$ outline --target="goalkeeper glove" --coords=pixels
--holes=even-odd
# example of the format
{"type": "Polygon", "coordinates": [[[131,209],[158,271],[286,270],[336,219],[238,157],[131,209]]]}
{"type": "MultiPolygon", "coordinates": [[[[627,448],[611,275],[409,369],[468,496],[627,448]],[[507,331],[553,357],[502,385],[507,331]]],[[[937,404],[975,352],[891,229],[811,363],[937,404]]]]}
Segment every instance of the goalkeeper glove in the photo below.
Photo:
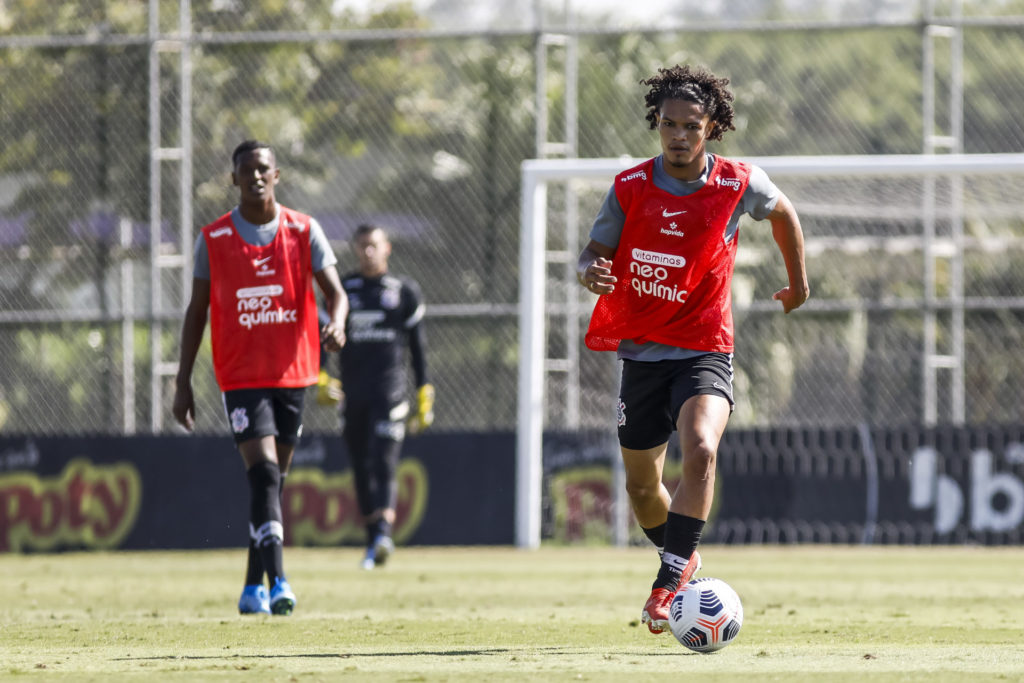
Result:
{"type": "Polygon", "coordinates": [[[410,418],[408,422],[408,428],[411,433],[416,434],[421,432],[432,425],[434,419],[433,408],[435,396],[435,390],[432,384],[429,383],[419,387],[417,394],[417,410],[410,418]]]}
{"type": "Polygon", "coordinates": [[[341,382],[339,379],[332,377],[324,370],[320,370],[317,385],[317,403],[323,405],[336,405],[341,401],[343,394],[341,382]]]}

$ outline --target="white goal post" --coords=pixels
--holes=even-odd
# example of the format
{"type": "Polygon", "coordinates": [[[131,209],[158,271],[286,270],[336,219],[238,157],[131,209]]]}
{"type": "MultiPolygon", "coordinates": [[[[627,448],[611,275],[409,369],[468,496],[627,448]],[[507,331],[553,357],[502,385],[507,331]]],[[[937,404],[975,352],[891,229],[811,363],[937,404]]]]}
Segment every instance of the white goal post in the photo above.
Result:
{"type": "MultiPolygon", "coordinates": [[[[545,301],[547,218],[547,188],[549,183],[577,179],[607,179],[609,183],[618,172],[640,163],[643,159],[621,157],[586,159],[529,159],[521,163],[521,200],[518,406],[517,410],[515,543],[521,548],[537,548],[541,539],[542,493],[542,435],[543,431],[546,343],[546,308],[545,301]]],[[[945,155],[884,155],[753,157],[741,159],[761,167],[771,176],[812,176],[820,174],[850,176],[910,175],[923,177],[944,175],[1023,173],[1024,154],[949,154],[945,155]]]]}

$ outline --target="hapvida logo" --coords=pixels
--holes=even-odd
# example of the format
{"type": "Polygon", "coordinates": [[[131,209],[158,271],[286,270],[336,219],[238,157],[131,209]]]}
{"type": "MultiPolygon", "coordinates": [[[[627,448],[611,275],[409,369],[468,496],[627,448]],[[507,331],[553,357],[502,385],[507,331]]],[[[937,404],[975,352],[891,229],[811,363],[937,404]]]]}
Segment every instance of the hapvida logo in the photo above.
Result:
{"type": "Polygon", "coordinates": [[[683,231],[678,229],[677,223],[672,221],[667,228],[663,227],[658,231],[662,234],[678,237],[682,237],[686,235],[683,231]]]}
{"type": "Polygon", "coordinates": [[[260,259],[253,259],[252,263],[256,270],[256,276],[261,277],[270,276],[276,274],[276,270],[272,268],[269,264],[273,257],[274,256],[268,256],[260,259]]]}

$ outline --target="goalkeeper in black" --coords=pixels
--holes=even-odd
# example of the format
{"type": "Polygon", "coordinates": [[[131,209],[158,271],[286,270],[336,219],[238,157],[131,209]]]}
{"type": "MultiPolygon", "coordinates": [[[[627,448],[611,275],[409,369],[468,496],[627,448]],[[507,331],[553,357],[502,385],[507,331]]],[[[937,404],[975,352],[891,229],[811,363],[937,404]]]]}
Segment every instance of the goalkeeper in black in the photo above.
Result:
{"type": "Polygon", "coordinates": [[[425,309],[419,286],[413,280],[388,273],[391,244],[384,228],[361,224],[354,233],[353,246],[359,261],[359,270],[344,276],[341,280],[351,306],[346,325],[347,343],[340,354],[341,366],[343,434],[352,464],[357,500],[366,530],[366,553],[361,565],[366,570],[383,565],[395,549],[391,531],[395,521],[397,490],[396,474],[401,448],[407,429],[415,434],[433,423],[434,388],[427,380],[422,321],[425,309]],[[409,384],[407,370],[411,364],[417,399],[411,409],[408,399],[409,384]]]}

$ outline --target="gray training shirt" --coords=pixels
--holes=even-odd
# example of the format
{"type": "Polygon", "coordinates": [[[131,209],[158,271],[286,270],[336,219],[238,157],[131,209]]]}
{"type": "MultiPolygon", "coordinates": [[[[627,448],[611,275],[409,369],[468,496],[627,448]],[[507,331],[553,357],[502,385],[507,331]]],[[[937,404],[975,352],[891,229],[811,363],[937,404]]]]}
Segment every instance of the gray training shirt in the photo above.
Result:
{"type": "MultiPolygon", "coordinates": [[[[278,226],[278,215],[267,224],[256,225],[244,220],[237,206],[230,212],[233,223],[243,241],[256,246],[265,246],[274,240],[278,226]]],[[[337,263],[337,259],[318,221],[311,218],[309,234],[310,238],[312,271],[316,273],[337,263]]],[[[194,256],[193,277],[206,280],[210,279],[209,257],[204,236],[200,232],[194,246],[194,256]]]]}
{"type": "MultiPolygon", "coordinates": [[[[752,166],[748,185],[727,225],[725,236],[727,242],[735,237],[740,217],[747,213],[756,220],[763,220],[774,209],[781,193],[761,168],[752,166]]],[[[625,215],[618,201],[613,183],[590,231],[590,239],[606,246],[614,248],[618,246],[625,220],[625,215]]],[[[648,362],[671,359],[684,359],[705,353],[656,343],[637,344],[629,340],[622,340],[617,353],[619,358],[648,362]]],[[[670,176],[664,169],[662,155],[655,158],[652,177],[654,184],[660,189],[676,196],[688,196],[703,187],[713,167],[715,157],[708,153],[706,166],[701,176],[693,181],[683,181],[670,176]]]]}

